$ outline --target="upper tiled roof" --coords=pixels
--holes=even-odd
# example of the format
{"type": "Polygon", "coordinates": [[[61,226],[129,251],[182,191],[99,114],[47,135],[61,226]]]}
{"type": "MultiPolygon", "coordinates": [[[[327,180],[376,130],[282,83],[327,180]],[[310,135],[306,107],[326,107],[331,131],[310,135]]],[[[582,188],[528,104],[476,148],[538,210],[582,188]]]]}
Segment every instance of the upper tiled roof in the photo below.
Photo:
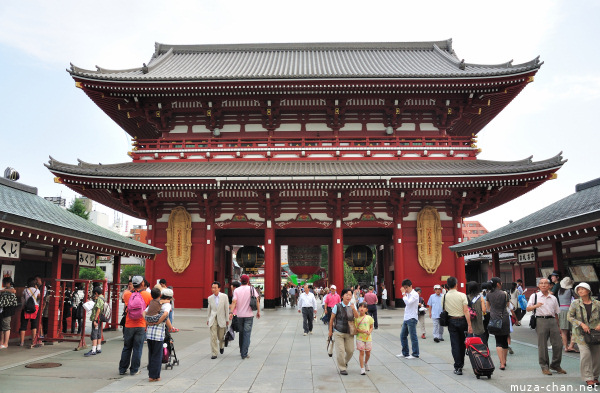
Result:
{"type": "Polygon", "coordinates": [[[600,223],[600,178],[583,185],[578,185],[579,190],[575,193],[512,223],[474,239],[466,242],[451,246],[451,250],[457,252],[465,252],[476,251],[494,247],[501,244],[513,242],[528,237],[539,235],[562,229],[568,230],[572,226],[595,221],[600,223]]]}
{"type": "Polygon", "coordinates": [[[518,161],[507,162],[480,160],[418,160],[376,161],[372,160],[354,161],[268,161],[186,162],[155,161],[151,162],[133,162],[105,165],[90,164],[80,161],[78,165],[62,163],[51,158],[47,166],[52,172],[97,177],[126,178],[200,178],[226,177],[234,179],[244,177],[260,177],[264,179],[282,177],[317,177],[321,176],[336,177],[377,176],[386,177],[455,176],[467,177],[484,175],[488,176],[527,173],[560,168],[564,162],[560,154],[550,159],[534,162],[530,158],[518,161]]]}
{"type": "Polygon", "coordinates": [[[15,225],[27,227],[59,236],[63,236],[96,243],[129,251],[133,254],[152,255],[160,253],[161,249],[149,246],[106,229],[74,214],[40,197],[33,192],[24,190],[14,186],[10,181],[0,178],[0,221],[15,225]]]}
{"type": "Polygon", "coordinates": [[[195,81],[301,79],[371,78],[464,78],[512,75],[538,69],[541,65],[538,58],[524,64],[512,65],[512,61],[495,65],[486,65],[466,63],[458,58],[452,48],[451,40],[430,42],[368,43],[321,43],[265,44],[203,45],[168,45],[156,43],[154,53],[149,63],[137,68],[118,70],[111,70],[99,67],[95,70],[87,70],[71,65],[70,73],[74,76],[92,79],[124,81],[195,81]]]}

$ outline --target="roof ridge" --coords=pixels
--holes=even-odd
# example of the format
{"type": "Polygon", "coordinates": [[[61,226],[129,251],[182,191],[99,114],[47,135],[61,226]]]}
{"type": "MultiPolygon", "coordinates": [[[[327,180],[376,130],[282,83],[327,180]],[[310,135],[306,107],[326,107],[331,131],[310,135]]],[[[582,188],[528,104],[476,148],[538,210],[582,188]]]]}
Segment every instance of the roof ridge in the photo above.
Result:
{"type": "Polygon", "coordinates": [[[178,45],[155,43],[155,56],[165,53],[172,49],[177,53],[188,52],[215,52],[246,51],[250,52],[263,51],[307,50],[338,50],[342,49],[351,50],[386,50],[419,49],[423,50],[427,49],[432,50],[435,45],[452,53],[452,38],[447,40],[437,41],[392,42],[323,42],[301,43],[254,43],[222,44],[187,44],[178,45]]]}

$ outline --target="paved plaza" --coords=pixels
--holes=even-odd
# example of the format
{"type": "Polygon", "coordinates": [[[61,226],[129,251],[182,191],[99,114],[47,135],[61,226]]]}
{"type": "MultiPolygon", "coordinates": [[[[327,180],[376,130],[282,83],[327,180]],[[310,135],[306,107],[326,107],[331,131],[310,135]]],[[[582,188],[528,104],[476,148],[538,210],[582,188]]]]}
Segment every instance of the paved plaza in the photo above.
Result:
{"type": "MultiPolygon", "coordinates": [[[[175,324],[181,331],[173,335],[180,365],[171,370],[161,370],[161,381],[150,383],[146,374],[147,348],[142,355],[142,374],[135,376],[119,376],[117,366],[122,347],[121,332],[107,332],[101,355],[83,358],[84,351],[73,351],[74,343],[60,343],[33,349],[26,349],[13,345],[0,352],[0,391],[5,392],[155,392],[321,392],[485,392],[511,392],[511,385],[518,385],[520,389],[539,386],[541,390],[580,391],[579,362],[577,354],[564,354],[562,364],[569,374],[543,376],[538,365],[535,333],[526,326],[527,318],[513,335],[514,355],[509,355],[506,371],[496,370],[491,380],[474,378],[467,357],[463,376],[454,376],[448,334],[444,332],[445,342],[433,343],[431,321],[427,319],[427,340],[419,339],[421,359],[408,360],[395,356],[401,353],[399,336],[403,314],[401,309],[379,311],[379,329],[373,332],[373,352],[369,364],[371,369],[366,376],[361,376],[357,351],[348,367],[349,376],[339,375],[334,359],[327,356],[326,349],[327,328],[319,321],[315,322],[314,335],[303,336],[302,317],[295,309],[279,308],[275,310],[263,310],[260,320],[255,317],[248,360],[240,360],[237,338],[215,361],[210,359],[209,329],[206,325],[205,310],[177,309],[175,324]],[[37,369],[25,367],[28,363],[59,362],[61,367],[37,369]]],[[[497,366],[497,356],[493,347],[493,359],[497,366]]]]}

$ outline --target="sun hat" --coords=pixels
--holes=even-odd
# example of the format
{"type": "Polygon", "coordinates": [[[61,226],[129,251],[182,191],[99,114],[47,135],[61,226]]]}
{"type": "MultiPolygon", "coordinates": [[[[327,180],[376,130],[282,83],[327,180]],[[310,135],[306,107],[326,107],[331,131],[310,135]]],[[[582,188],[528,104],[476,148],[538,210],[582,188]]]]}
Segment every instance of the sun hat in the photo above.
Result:
{"type": "Polygon", "coordinates": [[[591,288],[588,283],[582,282],[575,287],[575,292],[577,292],[578,288],[582,287],[586,289],[591,293],[591,288]]]}
{"type": "Polygon", "coordinates": [[[437,289],[441,289],[442,288],[441,285],[437,284],[433,286],[434,290],[437,289]]]}
{"type": "Polygon", "coordinates": [[[560,286],[565,289],[569,289],[573,288],[574,282],[569,276],[565,277],[560,281],[560,286]]]}

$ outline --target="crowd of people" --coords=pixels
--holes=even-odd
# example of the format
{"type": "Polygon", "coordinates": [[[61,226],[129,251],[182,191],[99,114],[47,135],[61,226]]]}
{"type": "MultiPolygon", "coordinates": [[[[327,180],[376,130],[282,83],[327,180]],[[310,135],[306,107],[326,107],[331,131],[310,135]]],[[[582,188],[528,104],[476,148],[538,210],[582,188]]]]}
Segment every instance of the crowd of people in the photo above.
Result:
{"type": "MultiPolygon", "coordinates": [[[[398,356],[408,360],[420,358],[419,338],[426,339],[425,319],[428,314],[433,326],[432,336],[435,343],[444,342],[444,329],[448,330],[455,375],[462,375],[465,365],[466,337],[478,337],[485,346],[491,346],[490,335],[494,336],[499,370],[504,371],[508,366],[509,354],[515,353],[511,347],[511,335],[527,312],[531,313],[530,324],[537,334],[538,362],[543,375],[567,374],[561,366],[563,352],[580,352],[580,373],[587,386],[597,386],[600,373],[600,314],[600,302],[591,296],[592,288],[584,281],[576,285],[570,277],[561,278],[556,270],[550,277],[538,279],[538,290],[528,295],[521,279],[514,283],[504,283],[497,276],[484,283],[467,282],[465,294],[457,289],[457,278],[449,277],[444,285],[434,285],[432,294],[425,301],[420,287],[414,287],[410,279],[402,280],[400,291],[404,310],[400,336],[401,352],[398,356]],[[552,350],[550,359],[548,341],[552,350]]],[[[315,288],[307,283],[302,286],[284,285],[281,290],[283,307],[294,306],[302,317],[303,335],[311,335],[320,310],[322,322],[327,325],[329,339],[333,342],[333,352],[340,374],[348,375],[348,363],[355,350],[359,351],[360,374],[369,372],[369,361],[372,349],[372,331],[378,328],[378,305],[387,309],[387,290],[383,284],[377,292],[373,286],[343,288],[340,292],[335,285],[315,288]]],[[[162,349],[166,334],[178,331],[173,326],[173,291],[163,278],[153,289],[142,276],[133,276],[122,296],[125,307],[122,323],[124,340],[119,367],[119,374],[139,374],[144,341],[148,347],[148,375],[151,382],[160,380],[162,349]]],[[[241,359],[248,359],[254,317],[261,318],[260,304],[261,292],[251,285],[249,275],[242,275],[239,282],[233,281],[228,295],[222,292],[221,283],[215,281],[212,286],[207,309],[207,325],[210,329],[211,359],[217,359],[237,332],[241,359]]],[[[28,279],[21,298],[20,345],[24,346],[25,332],[30,328],[34,337],[38,328],[44,330],[44,313],[40,311],[41,293],[51,293],[51,287],[43,288],[39,276],[28,279]]],[[[88,317],[91,324],[91,350],[83,356],[90,357],[101,353],[102,327],[106,302],[102,286],[90,287],[88,317]]],[[[17,302],[15,289],[10,278],[4,278],[0,292],[0,349],[7,348],[11,322],[17,302]]],[[[68,317],[72,319],[70,330],[81,332],[83,314],[81,310],[85,296],[79,284],[65,292],[63,309],[70,312],[61,317],[63,333],[68,331],[68,317]]]]}

